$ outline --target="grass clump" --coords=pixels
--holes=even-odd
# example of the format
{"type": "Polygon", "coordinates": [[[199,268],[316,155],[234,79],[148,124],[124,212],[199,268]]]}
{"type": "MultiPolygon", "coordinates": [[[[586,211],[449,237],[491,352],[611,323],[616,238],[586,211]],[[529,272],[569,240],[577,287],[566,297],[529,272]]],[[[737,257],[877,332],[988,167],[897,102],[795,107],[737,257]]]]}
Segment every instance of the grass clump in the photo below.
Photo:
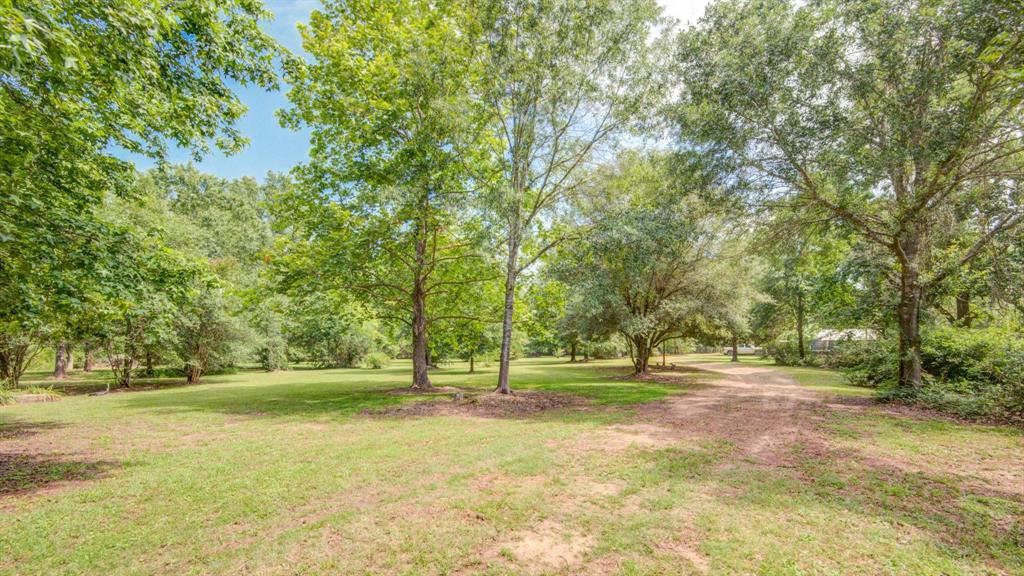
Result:
{"type": "Polygon", "coordinates": [[[27,394],[34,395],[56,400],[64,396],[65,395],[63,391],[55,389],[51,386],[31,386],[23,389],[23,392],[27,394]]]}
{"type": "Polygon", "coordinates": [[[389,367],[391,364],[391,357],[382,352],[372,352],[363,357],[361,364],[364,369],[381,369],[389,367]]]}

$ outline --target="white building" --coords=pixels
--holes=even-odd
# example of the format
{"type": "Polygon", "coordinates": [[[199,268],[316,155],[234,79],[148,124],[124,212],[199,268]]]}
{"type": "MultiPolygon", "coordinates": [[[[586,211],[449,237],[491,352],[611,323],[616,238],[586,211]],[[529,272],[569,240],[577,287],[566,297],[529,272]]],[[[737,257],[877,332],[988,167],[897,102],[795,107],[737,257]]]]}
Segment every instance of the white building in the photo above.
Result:
{"type": "Polygon", "coordinates": [[[810,350],[816,352],[826,352],[832,350],[836,344],[851,341],[863,341],[878,340],[878,335],[876,331],[869,329],[856,329],[836,330],[827,329],[818,332],[814,338],[810,341],[810,350]]]}

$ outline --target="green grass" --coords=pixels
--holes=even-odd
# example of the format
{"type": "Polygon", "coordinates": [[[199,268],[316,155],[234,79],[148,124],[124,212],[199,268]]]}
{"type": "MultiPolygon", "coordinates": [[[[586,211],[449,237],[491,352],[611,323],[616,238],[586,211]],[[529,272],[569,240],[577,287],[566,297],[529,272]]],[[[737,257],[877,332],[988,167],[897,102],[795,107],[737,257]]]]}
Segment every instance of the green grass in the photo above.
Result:
{"type": "MultiPolygon", "coordinates": [[[[1024,458],[1024,439],[1018,430],[864,414],[832,414],[822,431],[839,450],[802,455],[797,466],[755,466],[739,456],[739,447],[717,438],[681,438],[668,443],[611,445],[609,437],[656,424],[635,409],[639,404],[689,392],[691,385],[624,380],[625,361],[572,364],[553,359],[530,359],[514,364],[513,381],[517,389],[575,393],[591,400],[592,409],[530,418],[370,417],[362,412],[420,399],[385,392],[408,384],[408,365],[400,362],[385,370],[299,370],[275,373],[249,372],[208,378],[207,384],[94,397],[70,395],[56,402],[1,407],[0,417],[0,574],[579,574],[1019,574],[1024,565],[1019,539],[1024,496],[1001,489],[995,472],[1024,458]],[[538,562],[546,551],[572,545],[579,547],[574,565],[538,562]],[[523,552],[530,539],[541,542],[534,557],[523,552]],[[896,458],[895,468],[875,462],[875,457],[896,458]]],[[[493,365],[472,376],[459,363],[431,373],[435,384],[488,391],[496,378],[493,365]]],[[[828,391],[832,384],[808,383],[828,391]]]]}

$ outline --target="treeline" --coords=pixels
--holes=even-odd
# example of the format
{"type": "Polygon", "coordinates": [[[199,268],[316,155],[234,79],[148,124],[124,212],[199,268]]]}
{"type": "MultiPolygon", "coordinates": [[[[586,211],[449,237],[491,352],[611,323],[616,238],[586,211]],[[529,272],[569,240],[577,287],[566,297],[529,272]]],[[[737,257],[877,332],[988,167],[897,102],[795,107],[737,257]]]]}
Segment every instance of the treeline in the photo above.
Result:
{"type": "Polygon", "coordinates": [[[685,340],[735,346],[747,339],[766,345],[781,362],[816,363],[808,344],[821,328],[879,334],[885,360],[862,355],[841,360],[909,400],[931,397],[936,381],[970,396],[998,387],[1000,410],[1012,411],[1024,388],[1004,351],[1020,349],[1024,62],[1024,15],[1012,1],[716,1],[696,25],[679,30],[652,0],[325,2],[302,28],[304,55],[288,54],[258,29],[263,12],[251,2],[223,3],[216,9],[141,6],[127,0],[4,10],[4,26],[22,40],[4,46],[2,263],[4,343],[0,360],[9,381],[29,345],[103,348],[122,382],[149,357],[181,367],[193,380],[209,369],[254,357],[271,370],[297,355],[325,367],[402,354],[412,357],[412,387],[430,389],[429,367],[439,358],[498,358],[497,392],[510,393],[509,360],[519,352],[626,352],[641,376],[658,350],[685,340]],[[311,133],[310,159],[285,176],[225,183],[180,167],[139,175],[109,152],[112,144],[161,160],[169,143],[203,152],[211,140],[230,153],[244,142],[232,125],[243,110],[227,86],[230,81],[273,87],[285,81],[290,106],[279,114],[283,125],[311,133]],[[948,367],[949,357],[981,347],[972,366],[948,367]],[[953,344],[934,354],[939,342],[980,342],[986,346],[953,344]]]}

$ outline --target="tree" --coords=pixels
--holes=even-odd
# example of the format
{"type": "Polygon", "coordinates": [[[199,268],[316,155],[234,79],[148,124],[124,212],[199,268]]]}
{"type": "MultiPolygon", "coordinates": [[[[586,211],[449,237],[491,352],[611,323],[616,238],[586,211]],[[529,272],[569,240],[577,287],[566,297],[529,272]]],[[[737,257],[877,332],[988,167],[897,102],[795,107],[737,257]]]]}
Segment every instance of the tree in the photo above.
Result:
{"type": "Polygon", "coordinates": [[[759,182],[770,203],[804,211],[809,217],[838,219],[884,253],[899,295],[896,306],[900,336],[899,385],[908,393],[921,386],[921,314],[936,286],[972,260],[991,242],[1023,221],[1019,156],[1024,148],[1019,129],[1022,119],[1020,70],[1024,55],[1020,33],[1024,15],[1012,1],[938,0],[873,0],[813,2],[797,7],[786,0],[757,1],[727,0],[712,5],[698,27],[681,36],[679,60],[684,87],[682,125],[684,138],[732,162],[740,175],[759,182]],[[944,214],[967,198],[967,187],[988,182],[987,225],[971,242],[956,243],[939,255],[935,249],[935,236],[944,214]]]}
{"type": "MultiPolygon", "coordinates": [[[[567,286],[541,271],[541,273],[529,278],[525,285],[525,317],[521,322],[530,341],[531,352],[539,354],[558,354],[563,345],[569,351],[571,358],[575,361],[575,356],[577,340],[570,335],[563,334],[561,320],[565,317],[568,294],[567,286]]],[[[495,314],[496,319],[501,314],[495,314]]]]}
{"type": "Polygon", "coordinates": [[[502,343],[497,393],[510,394],[509,373],[517,283],[522,273],[562,239],[548,228],[553,212],[580,186],[579,171],[601,150],[654,106],[660,94],[661,80],[657,66],[659,47],[648,43],[654,29],[665,24],[654,0],[559,0],[548,2],[529,0],[496,0],[483,3],[481,13],[487,50],[481,50],[489,74],[481,92],[494,115],[500,172],[489,199],[492,215],[504,230],[505,278],[502,343]]]}
{"type": "Polygon", "coordinates": [[[708,332],[725,319],[721,311],[729,306],[731,297],[723,274],[723,236],[719,229],[720,223],[698,195],[676,190],[666,172],[668,160],[664,155],[645,160],[638,155],[627,155],[601,173],[595,190],[590,192],[583,215],[587,233],[578,241],[559,247],[554,268],[557,276],[589,303],[590,323],[605,325],[607,333],[618,332],[628,343],[636,375],[648,373],[650,355],[666,340],[708,332]]]}
{"type": "Polygon", "coordinates": [[[191,297],[177,308],[173,321],[174,339],[174,348],[189,384],[198,384],[203,374],[211,369],[229,366],[237,359],[239,345],[244,337],[244,332],[238,320],[230,315],[222,290],[210,278],[192,290],[191,297]]]}
{"type": "Polygon", "coordinates": [[[125,259],[118,274],[118,282],[111,284],[111,288],[95,296],[93,307],[98,309],[100,339],[116,383],[120,387],[131,387],[133,373],[148,352],[173,349],[176,342],[174,323],[176,312],[188,299],[190,290],[202,272],[198,264],[178,253],[163,247],[152,237],[133,242],[131,250],[124,250],[125,259]]]}
{"type": "Polygon", "coordinates": [[[266,207],[267,195],[290,185],[279,175],[270,173],[264,186],[249,177],[230,180],[202,172],[190,164],[165,166],[145,172],[137,181],[138,196],[146,198],[149,205],[140,205],[133,211],[136,218],[154,227],[174,228],[166,240],[174,248],[206,259],[224,281],[237,291],[256,288],[260,270],[265,267],[264,257],[272,246],[272,232],[266,207]]]}
{"type": "Polygon", "coordinates": [[[260,29],[260,21],[269,16],[256,0],[200,0],[188,2],[153,2],[138,0],[57,0],[48,2],[6,2],[0,5],[0,27],[5,33],[0,52],[0,228],[0,324],[15,342],[22,342],[46,323],[74,313],[94,283],[106,281],[103,271],[116,257],[105,252],[112,231],[97,220],[95,212],[110,189],[126,194],[133,182],[134,166],[116,156],[118,148],[162,161],[170,144],[191,149],[200,156],[213,144],[230,153],[245,143],[233,124],[246,110],[229,87],[231,83],[275,88],[274,58],[280,51],[274,40],[260,29]]]}
{"type": "Polygon", "coordinates": [[[358,305],[330,293],[316,293],[290,300],[290,310],[285,314],[288,319],[285,331],[290,350],[305,356],[306,360],[321,368],[355,367],[366,355],[382,350],[384,338],[375,322],[368,319],[358,305]]]}
{"type": "Polygon", "coordinates": [[[843,276],[842,271],[851,264],[851,249],[844,230],[827,222],[812,225],[802,221],[801,215],[776,209],[754,240],[767,265],[760,281],[760,289],[768,299],[756,305],[754,332],[767,341],[774,341],[784,332],[792,331],[796,338],[796,355],[802,362],[807,356],[807,332],[813,325],[822,323],[833,328],[862,326],[871,319],[858,314],[852,292],[858,283],[843,276]]]}
{"type": "Polygon", "coordinates": [[[313,12],[309,26],[302,29],[303,45],[314,62],[288,61],[285,74],[293,86],[288,95],[294,107],[282,116],[287,126],[309,126],[313,133],[310,163],[300,170],[301,185],[288,204],[303,206],[304,213],[292,216],[287,223],[298,240],[291,248],[305,255],[291,258],[291,264],[307,264],[317,269],[298,268],[332,288],[356,293],[371,302],[377,316],[406,324],[412,333],[413,388],[430,389],[427,336],[430,324],[441,319],[429,312],[430,300],[479,280],[457,272],[479,257],[473,237],[463,234],[467,197],[474,187],[473,176],[481,161],[482,107],[472,90],[482,72],[473,55],[477,35],[465,13],[469,6],[458,2],[440,4],[423,0],[406,0],[385,4],[362,0],[351,2],[327,2],[322,10],[313,12]]]}
{"type": "Polygon", "coordinates": [[[23,374],[31,363],[41,350],[38,342],[42,339],[38,333],[25,333],[19,326],[17,331],[0,333],[0,387],[17,387],[23,374]]]}
{"type": "Polygon", "coordinates": [[[751,314],[756,306],[764,300],[764,295],[759,291],[758,284],[762,275],[761,266],[762,262],[750,249],[749,238],[730,238],[720,244],[714,270],[714,289],[705,291],[705,305],[710,305],[706,313],[712,324],[726,333],[732,350],[731,361],[738,362],[738,351],[739,339],[751,333],[751,314]]]}

